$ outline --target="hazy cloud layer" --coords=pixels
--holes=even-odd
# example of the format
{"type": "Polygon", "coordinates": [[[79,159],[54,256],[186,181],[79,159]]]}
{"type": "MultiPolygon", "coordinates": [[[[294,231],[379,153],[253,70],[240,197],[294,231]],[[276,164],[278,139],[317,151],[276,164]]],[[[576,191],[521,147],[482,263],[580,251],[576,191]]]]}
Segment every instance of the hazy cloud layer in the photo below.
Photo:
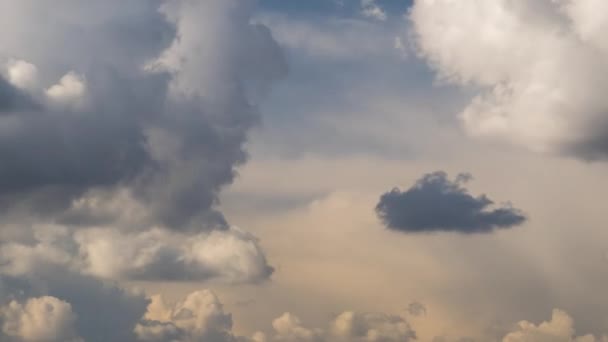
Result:
{"type": "Polygon", "coordinates": [[[497,229],[509,228],[523,223],[526,219],[520,210],[514,208],[509,205],[492,209],[494,202],[485,195],[474,197],[462,186],[472,177],[467,174],[461,174],[453,181],[449,180],[447,174],[443,172],[435,172],[424,176],[413,186],[407,190],[403,191],[397,188],[382,195],[376,209],[378,216],[389,229],[405,232],[434,232],[483,233],[491,232],[497,229]]]}
{"type": "Polygon", "coordinates": [[[409,14],[421,55],[437,72],[441,78],[457,84],[474,86],[480,92],[461,113],[461,118],[468,132],[475,136],[497,138],[525,146],[536,151],[564,153],[587,159],[605,159],[608,155],[608,102],[603,92],[607,85],[606,78],[601,76],[608,71],[608,40],[604,33],[608,23],[608,8],[606,2],[599,0],[580,1],[574,0],[509,1],[505,0],[477,1],[421,0],[415,2],[409,14]]]}

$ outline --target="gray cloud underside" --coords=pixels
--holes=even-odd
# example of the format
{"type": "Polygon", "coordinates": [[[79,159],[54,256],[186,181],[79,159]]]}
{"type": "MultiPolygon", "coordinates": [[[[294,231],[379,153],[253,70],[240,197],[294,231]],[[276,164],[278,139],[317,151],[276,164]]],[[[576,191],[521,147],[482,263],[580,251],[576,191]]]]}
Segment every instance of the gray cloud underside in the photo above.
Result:
{"type": "MultiPolygon", "coordinates": [[[[225,219],[215,209],[220,189],[234,180],[236,168],[247,159],[243,146],[251,127],[259,121],[259,113],[250,99],[258,87],[267,88],[270,83],[285,74],[285,63],[280,50],[265,26],[249,23],[253,3],[235,6],[215,1],[204,3],[185,1],[171,5],[158,1],[135,1],[125,5],[111,2],[93,5],[65,0],[52,4],[41,4],[35,1],[10,1],[0,6],[0,18],[7,27],[0,36],[0,61],[17,57],[32,65],[25,79],[23,70],[8,66],[17,83],[29,86],[21,89],[0,77],[0,158],[4,161],[0,167],[0,211],[6,213],[18,207],[32,215],[53,219],[69,208],[72,202],[92,190],[130,189],[133,199],[149,207],[148,224],[159,224],[171,229],[194,230],[226,227],[225,219]],[[77,75],[84,90],[74,95],[73,85],[59,80],[63,75],[77,75]],[[195,13],[216,18],[191,25],[195,13]],[[204,58],[196,57],[196,51],[207,51],[204,58]],[[214,33],[218,30],[225,32],[220,40],[214,33]],[[28,26],[35,21],[37,26],[35,32],[28,26]],[[62,47],[59,55],[52,43],[62,47]]],[[[82,214],[79,223],[87,223],[82,214]]]]}

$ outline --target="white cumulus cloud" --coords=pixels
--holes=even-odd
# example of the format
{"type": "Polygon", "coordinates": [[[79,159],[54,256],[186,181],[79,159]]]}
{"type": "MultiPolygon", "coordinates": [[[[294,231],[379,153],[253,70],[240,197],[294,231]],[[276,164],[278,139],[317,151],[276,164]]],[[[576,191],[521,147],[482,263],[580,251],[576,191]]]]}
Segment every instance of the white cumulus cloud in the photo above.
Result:
{"type": "Polygon", "coordinates": [[[553,153],[564,153],[588,159],[608,157],[608,102],[602,91],[608,84],[603,76],[608,70],[608,41],[602,32],[608,21],[605,1],[544,0],[536,1],[480,0],[464,1],[442,0],[421,0],[415,2],[409,15],[417,41],[419,52],[444,80],[478,89],[478,93],[460,115],[466,130],[474,136],[498,139],[525,146],[531,150],[553,153]]]}

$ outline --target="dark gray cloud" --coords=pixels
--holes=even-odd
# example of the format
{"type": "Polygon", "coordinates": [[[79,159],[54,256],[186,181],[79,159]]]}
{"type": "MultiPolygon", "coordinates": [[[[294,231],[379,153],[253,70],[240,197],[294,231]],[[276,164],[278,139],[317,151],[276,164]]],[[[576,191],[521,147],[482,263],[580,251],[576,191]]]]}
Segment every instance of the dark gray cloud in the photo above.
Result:
{"type": "Polygon", "coordinates": [[[474,197],[462,185],[472,177],[468,174],[459,174],[454,181],[449,180],[446,172],[434,172],[423,176],[409,189],[405,191],[396,188],[382,195],[376,209],[378,216],[389,229],[404,232],[433,232],[486,233],[522,224],[526,219],[523,213],[509,204],[492,209],[494,203],[485,195],[474,197]]]}
{"type": "Polygon", "coordinates": [[[54,264],[70,264],[70,271],[109,280],[217,280],[245,283],[266,281],[273,272],[255,236],[230,225],[218,209],[220,191],[234,180],[237,168],[248,159],[244,146],[251,128],[261,120],[257,105],[274,81],[284,77],[287,68],[283,54],[267,27],[251,22],[256,0],[148,0],[88,2],[66,0],[44,3],[34,0],[0,0],[0,99],[0,211],[0,242],[3,273],[26,265],[37,257],[32,244],[63,257],[54,264]]]}
{"type": "MultiPolygon", "coordinates": [[[[227,222],[217,209],[219,191],[233,181],[238,166],[245,162],[247,155],[243,148],[250,128],[260,120],[253,98],[266,90],[272,81],[282,77],[286,71],[282,52],[265,26],[250,23],[254,0],[235,7],[232,1],[184,1],[172,2],[139,0],[127,3],[113,1],[92,4],[69,0],[61,0],[52,5],[26,0],[3,2],[0,6],[0,19],[7,27],[0,35],[0,70],[2,60],[18,59],[30,64],[27,90],[10,83],[10,78],[0,78],[0,160],[0,210],[6,222],[19,208],[20,218],[24,215],[85,227],[93,223],[121,224],[129,227],[159,225],[171,229],[191,231],[226,228],[227,222]],[[73,209],[73,203],[94,191],[111,192],[128,189],[132,200],[148,208],[141,222],[114,223],[111,216],[73,209]]],[[[9,62],[3,72],[9,75],[11,66],[9,62]]],[[[113,200],[107,194],[97,201],[113,200]]]]}
{"type": "Polygon", "coordinates": [[[413,316],[421,316],[426,315],[427,311],[426,307],[421,303],[419,302],[413,302],[408,305],[407,310],[408,313],[413,316]]]}
{"type": "Polygon", "coordinates": [[[37,107],[36,103],[33,100],[30,96],[21,91],[11,84],[5,79],[0,75],[0,114],[2,114],[15,111],[32,109],[37,107]]]}

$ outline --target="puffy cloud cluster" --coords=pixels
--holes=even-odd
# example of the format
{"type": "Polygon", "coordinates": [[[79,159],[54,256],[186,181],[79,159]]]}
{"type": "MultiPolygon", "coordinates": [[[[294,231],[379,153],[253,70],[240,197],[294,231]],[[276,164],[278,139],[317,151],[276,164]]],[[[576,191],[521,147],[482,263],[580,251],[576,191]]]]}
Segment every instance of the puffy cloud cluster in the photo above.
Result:
{"type": "Polygon", "coordinates": [[[322,329],[310,329],[303,326],[301,320],[296,316],[288,312],[287,312],[273,321],[272,324],[275,333],[274,340],[289,342],[319,342],[324,341],[322,329]]]}
{"type": "Polygon", "coordinates": [[[258,334],[256,338],[262,341],[267,340],[289,342],[361,342],[404,342],[416,340],[415,332],[406,320],[400,316],[381,313],[362,313],[347,311],[339,315],[329,323],[327,329],[313,329],[305,327],[297,316],[291,313],[285,313],[273,321],[272,326],[274,330],[269,340],[265,335],[258,334]]]}
{"type": "Polygon", "coordinates": [[[461,117],[468,132],[475,136],[496,138],[516,143],[537,151],[568,154],[587,159],[603,159],[608,157],[608,101],[601,90],[607,87],[606,78],[601,76],[608,71],[608,40],[604,32],[608,24],[608,10],[606,2],[599,0],[546,0],[536,1],[514,0],[483,0],[465,1],[443,0],[420,0],[415,2],[409,13],[421,56],[446,80],[478,89],[479,93],[461,113],[461,117]]]}
{"type": "Polygon", "coordinates": [[[74,330],[74,325],[76,317],[73,312],[70,304],[53,297],[29,298],[26,303],[22,304],[15,301],[10,302],[7,306],[0,308],[0,315],[3,321],[2,332],[7,336],[25,341],[49,342],[54,341],[61,341],[72,342],[83,341],[76,334],[74,330]]]}
{"type": "Polygon", "coordinates": [[[0,251],[0,273],[15,276],[21,276],[37,272],[41,269],[51,267],[63,267],[72,271],[105,279],[126,280],[174,280],[201,281],[213,279],[238,283],[263,281],[269,277],[273,271],[266,259],[254,236],[235,227],[228,230],[205,232],[195,235],[189,235],[158,229],[141,232],[125,233],[115,229],[88,229],[72,233],[64,227],[45,227],[36,227],[39,231],[30,241],[21,243],[15,242],[5,243],[0,251]]]}
{"type": "Polygon", "coordinates": [[[122,289],[111,283],[104,282],[96,278],[71,271],[62,266],[52,266],[38,267],[37,271],[17,276],[3,274],[0,278],[0,325],[2,329],[0,340],[13,342],[40,341],[56,342],[73,341],[100,342],[106,341],[127,342],[135,341],[134,328],[144,315],[149,300],[141,294],[122,289]]]}
{"type": "Polygon", "coordinates": [[[160,342],[177,341],[189,342],[202,341],[218,342],[236,341],[236,337],[231,332],[233,322],[231,315],[224,312],[222,304],[213,292],[205,290],[192,293],[173,307],[168,307],[160,296],[153,297],[145,317],[145,321],[138,325],[134,330],[141,341],[156,341],[160,342]]]}
{"type": "Polygon", "coordinates": [[[377,313],[367,313],[345,312],[341,314],[329,323],[327,329],[313,329],[305,327],[298,317],[290,313],[285,313],[272,322],[272,330],[269,334],[258,332],[249,337],[239,336],[232,332],[232,316],[224,311],[222,304],[214,293],[208,290],[202,290],[190,294],[183,300],[173,305],[167,305],[160,296],[153,297],[144,319],[134,329],[140,341],[169,342],[196,342],[200,341],[213,342],[263,342],[272,341],[295,342],[352,342],[356,341],[381,342],[403,342],[415,340],[416,335],[409,323],[399,316],[377,313]]]}
{"type": "Polygon", "coordinates": [[[608,341],[608,337],[596,337],[592,335],[576,336],[575,332],[573,319],[564,311],[557,309],[553,311],[551,320],[536,325],[527,321],[520,321],[516,330],[506,335],[502,340],[504,342],[599,342],[608,341]]]}
{"type": "MultiPolygon", "coordinates": [[[[277,341],[290,342],[404,342],[418,340],[415,331],[403,317],[384,313],[363,313],[347,311],[340,314],[330,321],[325,329],[306,327],[298,317],[290,313],[285,313],[274,320],[268,333],[258,332],[249,337],[236,334],[233,329],[233,318],[216,295],[211,290],[202,290],[191,293],[177,303],[168,304],[160,295],[147,299],[138,294],[126,292],[117,288],[88,279],[69,276],[69,281],[77,281],[78,285],[63,294],[67,301],[46,295],[35,296],[25,300],[16,297],[0,306],[0,336],[3,341],[18,342],[86,342],[90,341],[145,342],[263,342],[277,341]],[[111,308],[120,309],[114,312],[111,308]]],[[[577,335],[572,318],[564,311],[554,310],[551,320],[537,324],[526,321],[519,322],[513,330],[500,338],[504,342],[608,342],[607,336],[577,335]]],[[[48,291],[57,293],[57,282],[61,283],[60,278],[46,283],[48,291]]],[[[27,293],[42,293],[40,289],[26,289],[27,293]]],[[[447,337],[436,337],[433,341],[454,340],[447,337]]],[[[2,291],[13,285],[8,282],[3,282],[2,291]]],[[[457,341],[475,341],[468,338],[462,338],[457,341]]]]}
{"type": "Polygon", "coordinates": [[[376,207],[376,212],[385,225],[390,229],[405,232],[432,232],[443,231],[465,233],[485,233],[522,224],[527,219],[520,210],[513,208],[510,204],[492,209],[493,202],[485,195],[474,197],[462,185],[472,178],[469,174],[460,174],[454,181],[448,180],[446,172],[435,172],[424,176],[413,186],[404,192],[397,188],[382,195],[376,207]]]}
{"type": "Polygon", "coordinates": [[[249,337],[239,335],[234,332],[232,315],[226,311],[218,297],[211,290],[202,290],[191,293],[185,299],[169,305],[161,296],[146,298],[140,294],[124,290],[91,277],[79,275],[57,267],[26,277],[4,277],[0,287],[2,301],[0,307],[0,339],[13,342],[100,342],[104,341],[129,342],[260,342],[274,341],[295,342],[341,342],[352,341],[385,342],[410,341],[415,339],[415,334],[406,320],[398,316],[378,313],[344,312],[329,323],[327,329],[311,329],[304,327],[300,319],[293,314],[285,313],[272,322],[272,330],[269,334],[258,332],[249,337]]]}

